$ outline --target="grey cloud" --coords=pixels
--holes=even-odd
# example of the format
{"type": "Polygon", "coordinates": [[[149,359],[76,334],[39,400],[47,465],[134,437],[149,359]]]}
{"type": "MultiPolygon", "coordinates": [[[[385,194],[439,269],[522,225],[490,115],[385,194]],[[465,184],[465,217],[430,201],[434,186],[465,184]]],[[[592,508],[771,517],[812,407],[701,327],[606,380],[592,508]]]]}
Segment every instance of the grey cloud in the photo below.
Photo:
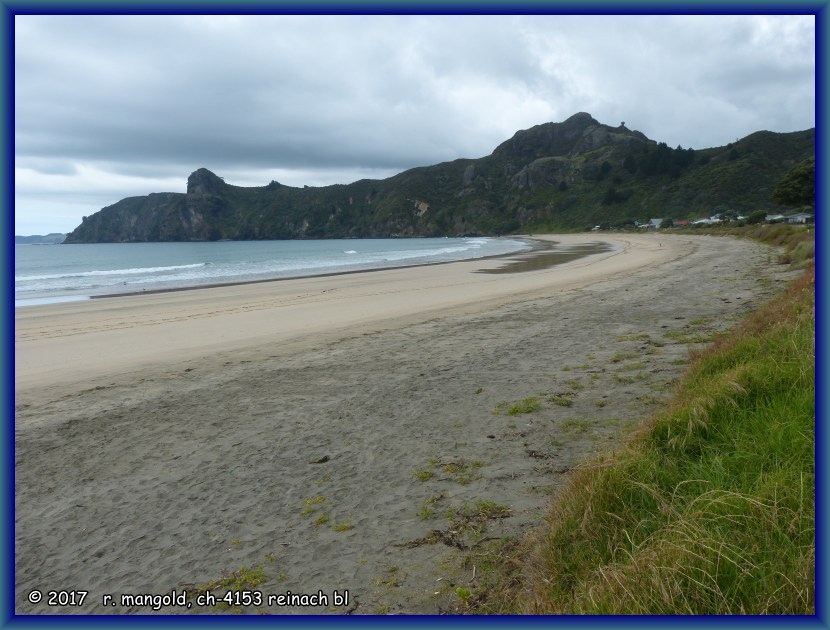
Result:
{"type": "Polygon", "coordinates": [[[78,173],[77,166],[74,162],[67,160],[34,157],[34,158],[17,157],[15,166],[19,168],[24,168],[32,170],[45,175],[74,175],[78,173]]]}
{"type": "Polygon", "coordinates": [[[198,166],[231,173],[279,171],[306,180],[316,170],[319,184],[327,177],[393,172],[459,157],[482,157],[518,130],[586,110],[603,123],[623,121],[657,140],[698,148],[720,145],[761,128],[785,132],[813,126],[815,28],[808,18],[729,16],[551,16],[18,16],[15,21],[15,161],[47,176],[72,173],[69,164],[86,164],[107,173],[145,177],[183,177],[198,166]]]}

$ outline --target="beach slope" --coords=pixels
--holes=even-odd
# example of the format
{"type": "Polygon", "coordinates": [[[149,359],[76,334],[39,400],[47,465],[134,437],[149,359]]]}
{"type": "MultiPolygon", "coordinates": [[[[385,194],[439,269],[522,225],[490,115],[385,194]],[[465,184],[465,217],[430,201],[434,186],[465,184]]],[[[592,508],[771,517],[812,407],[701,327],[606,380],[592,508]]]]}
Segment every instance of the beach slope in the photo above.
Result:
{"type": "MultiPolygon", "coordinates": [[[[611,449],[666,396],[693,348],[729,326],[791,278],[767,246],[731,238],[601,234],[544,237],[565,243],[607,242],[612,250],[551,268],[505,274],[478,273],[507,263],[499,259],[19,308],[15,314],[15,610],[25,614],[151,613],[154,607],[121,602],[121,594],[193,593],[205,585],[259,591],[265,602],[230,608],[249,613],[439,613],[459,603],[451,582],[462,554],[489,539],[517,536],[539,521],[548,501],[575,466],[598,450],[611,449]],[[84,604],[52,607],[29,600],[31,590],[88,590],[84,604]],[[315,607],[267,605],[267,595],[323,591],[329,600],[315,607]],[[336,605],[332,593],[349,590],[349,600],[336,605]]],[[[229,608],[161,606],[165,613],[228,613],[229,608]]]]}

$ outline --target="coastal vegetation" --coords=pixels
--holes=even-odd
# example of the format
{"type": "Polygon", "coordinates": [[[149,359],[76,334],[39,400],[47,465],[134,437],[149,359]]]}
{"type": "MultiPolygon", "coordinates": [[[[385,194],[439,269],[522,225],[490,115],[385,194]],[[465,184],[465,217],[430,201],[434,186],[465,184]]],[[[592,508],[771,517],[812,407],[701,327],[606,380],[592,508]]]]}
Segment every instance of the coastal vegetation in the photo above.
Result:
{"type": "Polygon", "coordinates": [[[66,243],[164,241],[489,235],[551,231],[579,231],[597,226],[621,228],[659,216],[676,220],[730,213],[761,217],[809,197],[810,158],[814,158],[814,129],[790,133],[759,131],[726,146],[710,148],[670,147],[622,125],[615,127],[602,124],[586,113],[577,113],[561,123],[546,123],[517,133],[487,156],[414,168],[383,180],[362,180],[348,184],[299,188],[273,182],[261,187],[232,186],[204,167],[189,176],[186,193],[154,193],[146,196],[126,198],[87,217],[66,239],[66,243]]]}
{"type": "Polygon", "coordinates": [[[796,164],[782,179],[773,191],[773,199],[780,204],[790,206],[813,206],[815,198],[815,157],[810,157],[796,164]]]}
{"type": "Polygon", "coordinates": [[[755,311],[735,328],[690,352],[690,364],[667,407],[642,424],[634,436],[616,453],[601,455],[574,471],[566,488],[555,497],[543,525],[520,543],[496,548],[489,557],[490,567],[475,584],[465,585],[463,611],[482,613],[592,614],[813,614],[815,610],[815,275],[810,246],[813,232],[785,226],[760,226],[741,234],[783,246],[782,262],[797,263],[805,271],[783,293],[755,311]]]}

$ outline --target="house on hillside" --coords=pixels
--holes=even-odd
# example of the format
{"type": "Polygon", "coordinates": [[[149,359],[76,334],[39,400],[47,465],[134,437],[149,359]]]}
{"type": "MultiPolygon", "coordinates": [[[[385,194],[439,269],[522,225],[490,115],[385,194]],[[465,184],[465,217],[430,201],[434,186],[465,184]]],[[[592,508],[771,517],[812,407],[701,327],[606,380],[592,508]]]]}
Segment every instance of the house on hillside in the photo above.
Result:
{"type": "Polygon", "coordinates": [[[672,223],[676,227],[685,227],[689,225],[691,223],[687,220],[677,220],[672,223]]]}
{"type": "Polygon", "coordinates": [[[781,221],[785,220],[785,216],[780,214],[767,214],[764,221],[769,222],[781,221]]]}

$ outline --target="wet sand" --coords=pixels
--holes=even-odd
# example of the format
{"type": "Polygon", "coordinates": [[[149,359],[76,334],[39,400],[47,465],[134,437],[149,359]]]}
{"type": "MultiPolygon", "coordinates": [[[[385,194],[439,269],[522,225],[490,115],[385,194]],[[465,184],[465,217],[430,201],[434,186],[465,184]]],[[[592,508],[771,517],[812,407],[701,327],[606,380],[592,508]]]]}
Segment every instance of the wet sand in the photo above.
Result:
{"type": "MultiPolygon", "coordinates": [[[[462,556],[502,536],[518,536],[539,521],[551,494],[567,479],[567,472],[599,450],[610,449],[666,398],[693,345],[728,327],[791,277],[766,246],[728,238],[601,234],[549,237],[575,245],[602,240],[614,250],[554,267],[509,274],[475,273],[505,265],[494,260],[33,307],[16,311],[16,386],[15,608],[18,613],[100,614],[151,613],[150,607],[121,606],[121,593],[178,594],[247,568],[263,581],[236,584],[267,595],[326,593],[329,605],[313,607],[243,606],[244,613],[340,614],[429,613],[453,611],[459,602],[453,585],[476,583],[462,556]],[[83,605],[56,608],[27,601],[30,590],[89,590],[83,605]],[[510,415],[510,408],[530,398],[539,406],[533,413],[510,415]],[[474,506],[500,506],[480,520],[474,506]],[[347,605],[335,606],[333,591],[351,596],[347,605]]],[[[163,607],[165,613],[227,613],[228,609],[163,607]]]]}

